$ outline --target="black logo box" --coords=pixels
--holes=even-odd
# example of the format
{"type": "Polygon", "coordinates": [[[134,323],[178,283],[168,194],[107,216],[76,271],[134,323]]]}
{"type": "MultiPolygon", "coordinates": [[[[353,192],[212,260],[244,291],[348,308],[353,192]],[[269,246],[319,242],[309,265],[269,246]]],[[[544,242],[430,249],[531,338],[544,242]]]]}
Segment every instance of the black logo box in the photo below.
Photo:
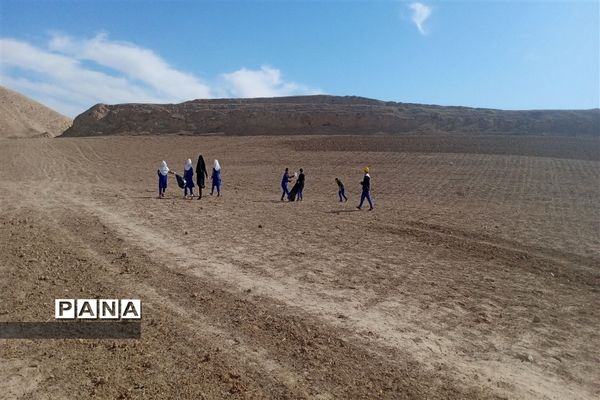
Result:
{"type": "Polygon", "coordinates": [[[79,320],[75,321],[30,322],[0,322],[0,339],[141,339],[141,321],[137,320],[131,321],[86,321],[79,320]]]}

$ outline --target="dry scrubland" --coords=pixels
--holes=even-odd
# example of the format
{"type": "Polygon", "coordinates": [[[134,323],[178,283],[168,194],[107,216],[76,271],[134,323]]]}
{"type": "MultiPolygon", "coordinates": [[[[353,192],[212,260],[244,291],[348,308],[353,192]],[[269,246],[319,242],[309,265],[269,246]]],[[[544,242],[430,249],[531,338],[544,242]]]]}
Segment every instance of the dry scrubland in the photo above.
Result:
{"type": "Polygon", "coordinates": [[[432,399],[596,399],[599,395],[600,186],[599,141],[585,138],[447,137],[114,137],[1,140],[2,167],[0,221],[0,321],[53,319],[53,298],[142,298],[145,307],[141,340],[0,340],[0,398],[45,399],[357,398],[432,399]],[[185,159],[199,154],[222,161],[224,197],[185,201],[171,177],[167,200],[156,200],[156,168],[163,157],[179,172],[185,159]],[[308,177],[304,203],[279,203],[278,184],[283,167],[304,168],[308,177]],[[371,165],[375,212],[355,211],[363,165],[371,165]],[[335,176],[345,181],[351,201],[337,203],[335,176]]]}

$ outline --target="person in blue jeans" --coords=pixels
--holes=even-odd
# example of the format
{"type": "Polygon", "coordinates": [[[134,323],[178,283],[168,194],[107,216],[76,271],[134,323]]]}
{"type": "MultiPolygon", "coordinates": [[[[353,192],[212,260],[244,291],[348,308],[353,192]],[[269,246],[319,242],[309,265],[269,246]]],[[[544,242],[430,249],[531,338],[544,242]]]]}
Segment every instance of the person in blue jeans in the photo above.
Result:
{"type": "Polygon", "coordinates": [[[284,198],[289,196],[289,191],[287,186],[291,181],[291,179],[289,175],[289,169],[285,167],[285,171],[282,178],[281,183],[282,192],[281,201],[284,201],[284,198]]]}
{"type": "Polygon", "coordinates": [[[302,168],[300,168],[298,177],[297,178],[298,187],[297,194],[297,201],[299,201],[303,200],[303,192],[305,180],[305,176],[302,168]]]}
{"type": "Polygon", "coordinates": [[[211,177],[212,181],[212,186],[210,195],[213,195],[213,193],[216,187],[217,192],[217,196],[220,196],[221,178],[221,167],[218,161],[218,160],[215,159],[211,177]]]}
{"type": "Polygon", "coordinates": [[[162,160],[159,168],[157,171],[158,176],[159,194],[158,198],[164,198],[167,187],[168,177],[166,176],[170,173],[173,174],[175,173],[168,168],[166,161],[162,160]]]}
{"type": "Polygon", "coordinates": [[[335,180],[338,186],[338,192],[339,200],[340,202],[348,200],[345,194],[345,189],[343,184],[339,178],[335,178],[335,180]],[[344,200],[341,199],[343,198],[344,200]]]}
{"type": "Polygon", "coordinates": [[[363,180],[361,183],[362,187],[362,191],[360,203],[357,207],[360,210],[362,206],[365,199],[367,199],[369,203],[370,206],[369,211],[373,210],[373,205],[370,196],[370,182],[371,178],[369,174],[369,168],[365,166],[364,170],[365,176],[364,174],[363,180]]]}
{"type": "Polygon", "coordinates": [[[192,163],[191,159],[187,159],[187,160],[184,166],[184,178],[185,182],[184,191],[184,198],[187,198],[188,194],[188,190],[189,191],[189,195],[193,198],[193,190],[194,186],[193,175],[194,172],[192,167],[192,163]]]}

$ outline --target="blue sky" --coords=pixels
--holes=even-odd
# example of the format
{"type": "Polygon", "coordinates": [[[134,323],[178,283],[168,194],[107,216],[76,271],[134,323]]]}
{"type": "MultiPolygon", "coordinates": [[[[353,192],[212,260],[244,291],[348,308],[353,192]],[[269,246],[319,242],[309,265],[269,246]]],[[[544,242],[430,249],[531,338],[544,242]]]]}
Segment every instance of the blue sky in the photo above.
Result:
{"type": "Polygon", "coordinates": [[[599,107],[600,78],[599,1],[294,1],[58,1],[0,0],[0,84],[25,94],[72,117],[96,103],[147,102],[175,102],[208,97],[252,97],[323,93],[335,95],[353,95],[404,102],[513,109],[574,109],[599,107]]]}

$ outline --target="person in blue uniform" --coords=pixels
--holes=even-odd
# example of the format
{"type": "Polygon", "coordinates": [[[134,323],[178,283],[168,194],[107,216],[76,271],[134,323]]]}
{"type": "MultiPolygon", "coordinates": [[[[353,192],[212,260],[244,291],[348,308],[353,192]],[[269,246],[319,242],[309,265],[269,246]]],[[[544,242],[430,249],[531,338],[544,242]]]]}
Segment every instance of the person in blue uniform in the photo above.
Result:
{"type": "Polygon", "coordinates": [[[190,199],[193,198],[193,189],[195,185],[194,184],[193,177],[194,171],[192,167],[192,163],[191,159],[187,159],[187,160],[184,166],[184,178],[185,182],[184,191],[184,198],[187,198],[188,194],[188,190],[189,192],[190,199]]]}
{"type": "Polygon", "coordinates": [[[345,194],[345,189],[343,184],[339,178],[335,178],[335,180],[338,186],[338,192],[339,200],[340,202],[348,200],[345,194]],[[344,200],[341,199],[343,198],[344,200]]]}
{"type": "Polygon", "coordinates": [[[305,180],[305,176],[302,168],[300,168],[298,177],[297,178],[298,187],[297,196],[297,200],[299,201],[303,200],[303,192],[305,180]]]}
{"type": "Polygon", "coordinates": [[[365,166],[364,170],[365,176],[364,174],[363,180],[361,183],[362,187],[362,191],[360,203],[357,207],[360,210],[362,206],[365,199],[367,199],[369,203],[370,206],[369,211],[373,210],[373,205],[370,196],[370,182],[371,178],[369,174],[369,168],[365,166]]]}
{"type": "Polygon", "coordinates": [[[221,178],[221,167],[217,159],[214,162],[211,179],[212,179],[212,186],[210,195],[213,195],[213,193],[216,187],[217,192],[217,196],[220,196],[221,178]]]}
{"type": "Polygon", "coordinates": [[[158,178],[159,194],[158,198],[164,198],[167,187],[168,178],[167,176],[169,173],[174,174],[174,172],[170,170],[166,162],[167,161],[162,160],[159,169],[157,170],[158,178]]]}
{"type": "Polygon", "coordinates": [[[284,201],[284,197],[289,197],[289,191],[287,186],[291,181],[288,168],[285,168],[285,171],[282,178],[281,183],[282,192],[281,201],[284,201]]]}
{"type": "Polygon", "coordinates": [[[199,155],[196,167],[196,172],[195,170],[199,194],[198,199],[199,201],[202,197],[202,191],[205,187],[205,177],[207,180],[208,176],[206,166],[203,156],[199,155]]]}

